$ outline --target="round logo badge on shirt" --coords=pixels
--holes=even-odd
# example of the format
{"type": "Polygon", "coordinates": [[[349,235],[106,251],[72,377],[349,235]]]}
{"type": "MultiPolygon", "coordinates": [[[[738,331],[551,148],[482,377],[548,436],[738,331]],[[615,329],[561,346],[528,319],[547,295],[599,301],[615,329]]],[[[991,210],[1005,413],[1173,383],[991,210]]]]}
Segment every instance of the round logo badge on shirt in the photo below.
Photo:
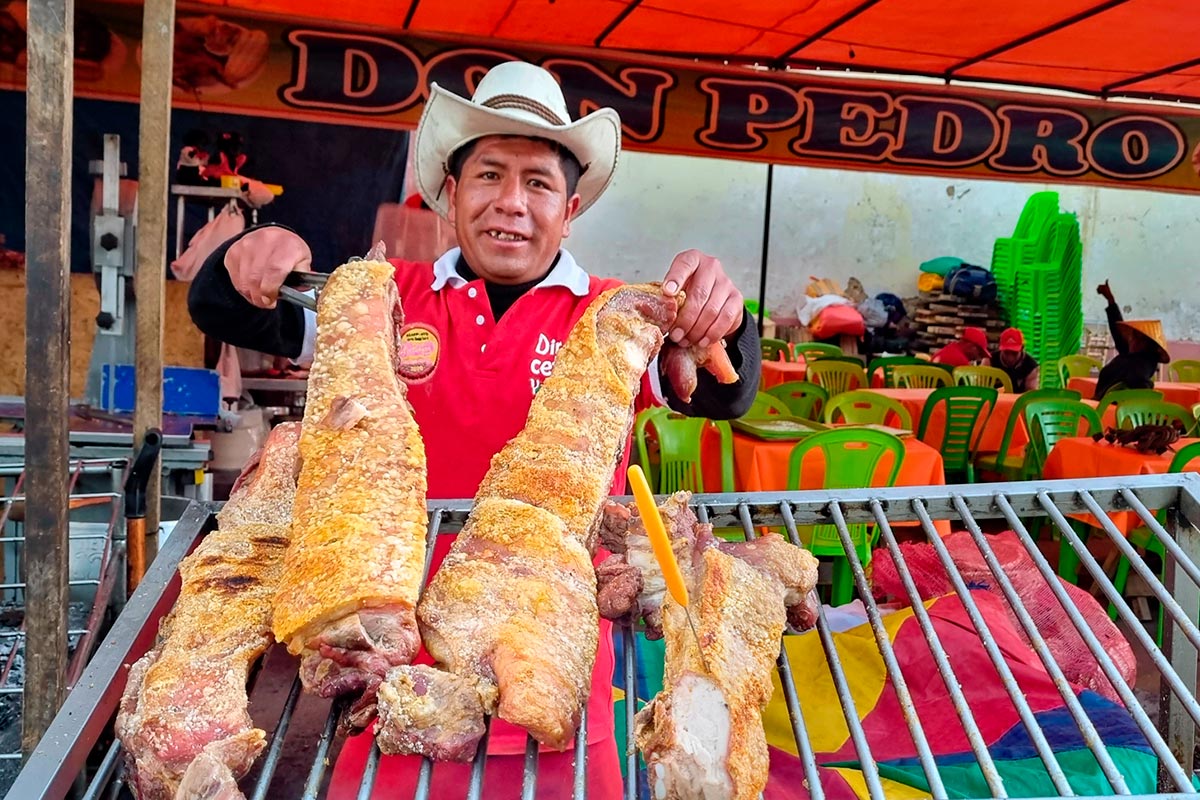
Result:
{"type": "Polygon", "coordinates": [[[437,365],[440,354],[440,342],[436,331],[430,326],[420,323],[414,323],[402,327],[398,337],[397,371],[401,378],[410,383],[419,383],[431,377],[437,365]]]}

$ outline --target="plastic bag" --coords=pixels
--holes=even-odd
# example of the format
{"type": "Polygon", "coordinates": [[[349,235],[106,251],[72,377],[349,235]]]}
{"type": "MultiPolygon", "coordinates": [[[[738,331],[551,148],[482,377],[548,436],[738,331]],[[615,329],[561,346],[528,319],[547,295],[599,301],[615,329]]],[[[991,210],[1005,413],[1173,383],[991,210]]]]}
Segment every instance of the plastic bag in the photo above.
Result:
{"type": "Polygon", "coordinates": [[[801,324],[809,325],[826,309],[835,305],[849,305],[850,301],[840,295],[831,294],[818,297],[809,298],[802,304],[798,306],[798,318],[801,324]]]}
{"type": "Polygon", "coordinates": [[[888,310],[882,301],[877,298],[864,300],[856,306],[862,316],[866,328],[871,329],[875,329],[883,327],[887,325],[889,321],[889,315],[888,310]]]}
{"type": "Polygon", "coordinates": [[[865,331],[865,326],[862,314],[853,306],[846,304],[840,304],[831,306],[823,310],[809,326],[810,331],[815,338],[824,339],[838,335],[861,336],[865,331]]]}

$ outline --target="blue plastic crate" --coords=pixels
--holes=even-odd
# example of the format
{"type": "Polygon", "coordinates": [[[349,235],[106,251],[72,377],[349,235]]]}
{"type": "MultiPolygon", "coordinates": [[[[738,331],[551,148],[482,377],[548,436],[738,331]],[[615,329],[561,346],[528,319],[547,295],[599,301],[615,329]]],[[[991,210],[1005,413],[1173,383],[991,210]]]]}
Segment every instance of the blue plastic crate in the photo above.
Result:
{"type": "MultiPolygon", "coordinates": [[[[216,417],[220,409],[220,385],[218,373],[213,370],[182,367],[165,367],[163,371],[163,413],[180,415],[216,417]]],[[[101,368],[102,409],[111,413],[127,413],[134,411],[136,388],[133,365],[115,365],[116,382],[111,381],[113,364],[104,364],[101,368]]]]}

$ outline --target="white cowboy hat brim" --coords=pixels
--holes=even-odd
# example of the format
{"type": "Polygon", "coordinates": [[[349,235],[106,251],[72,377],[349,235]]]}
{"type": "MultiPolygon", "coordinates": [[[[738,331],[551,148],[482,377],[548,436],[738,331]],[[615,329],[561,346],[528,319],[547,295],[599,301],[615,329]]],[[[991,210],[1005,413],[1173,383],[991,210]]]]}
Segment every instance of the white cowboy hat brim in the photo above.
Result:
{"type": "Polygon", "coordinates": [[[607,188],[615,174],[620,148],[620,120],[615,110],[608,108],[599,109],[576,121],[556,126],[533,112],[515,108],[492,109],[461,98],[434,83],[417,129],[415,146],[416,178],[419,191],[429,207],[443,217],[448,215],[448,199],[443,186],[451,154],[470,141],[489,135],[510,135],[541,138],[556,142],[571,152],[584,168],[576,190],[581,200],[576,216],[587,210],[607,188]]]}

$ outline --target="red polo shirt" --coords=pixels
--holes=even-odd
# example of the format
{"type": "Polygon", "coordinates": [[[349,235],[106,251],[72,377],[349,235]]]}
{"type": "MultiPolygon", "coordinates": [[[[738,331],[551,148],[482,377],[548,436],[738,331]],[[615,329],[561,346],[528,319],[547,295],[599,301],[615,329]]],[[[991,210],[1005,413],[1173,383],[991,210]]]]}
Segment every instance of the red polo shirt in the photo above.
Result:
{"type": "MultiPolygon", "coordinates": [[[[557,352],[594,297],[622,282],[590,276],[562,249],[557,264],[542,282],[519,298],[497,323],[493,316],[483,279],[467,281],[455,270],[460,252],[456,247],[431,264],[393,260],[404,315],[399,356],[402,373],[426,449],[429,499],[473,498],[494,454],[523,428],[534,393],[550,372],[557,352]]],[[[613,739],[611,690],[613,663],[611,624],[601,619],[600,638],[589,702],[589,744],[613,739]]],[[[491,726],[488,753],[523,754],[526,736],[525,731],[495,718],[491,726]]],[[[354,761],[364,757],[369,735],[349,739],[342,753],[354,761]]],[[[438,536],[431,567],[435,572],[450,549],[454,536],[438,536]]],[[[298,362],[311,359],[316,319],[306,320],[306,343],[298,362]]],[[[640,408],[656,390],[649,376],[643,381],[640,408]]],[[[623,476],[629,457],[628,441],[617,475],[623,476]]],[[[352,777],[335,770],[335,781],[352,777]]],[[[430,662],[423,649],[417,662],[430,662]]]]}

